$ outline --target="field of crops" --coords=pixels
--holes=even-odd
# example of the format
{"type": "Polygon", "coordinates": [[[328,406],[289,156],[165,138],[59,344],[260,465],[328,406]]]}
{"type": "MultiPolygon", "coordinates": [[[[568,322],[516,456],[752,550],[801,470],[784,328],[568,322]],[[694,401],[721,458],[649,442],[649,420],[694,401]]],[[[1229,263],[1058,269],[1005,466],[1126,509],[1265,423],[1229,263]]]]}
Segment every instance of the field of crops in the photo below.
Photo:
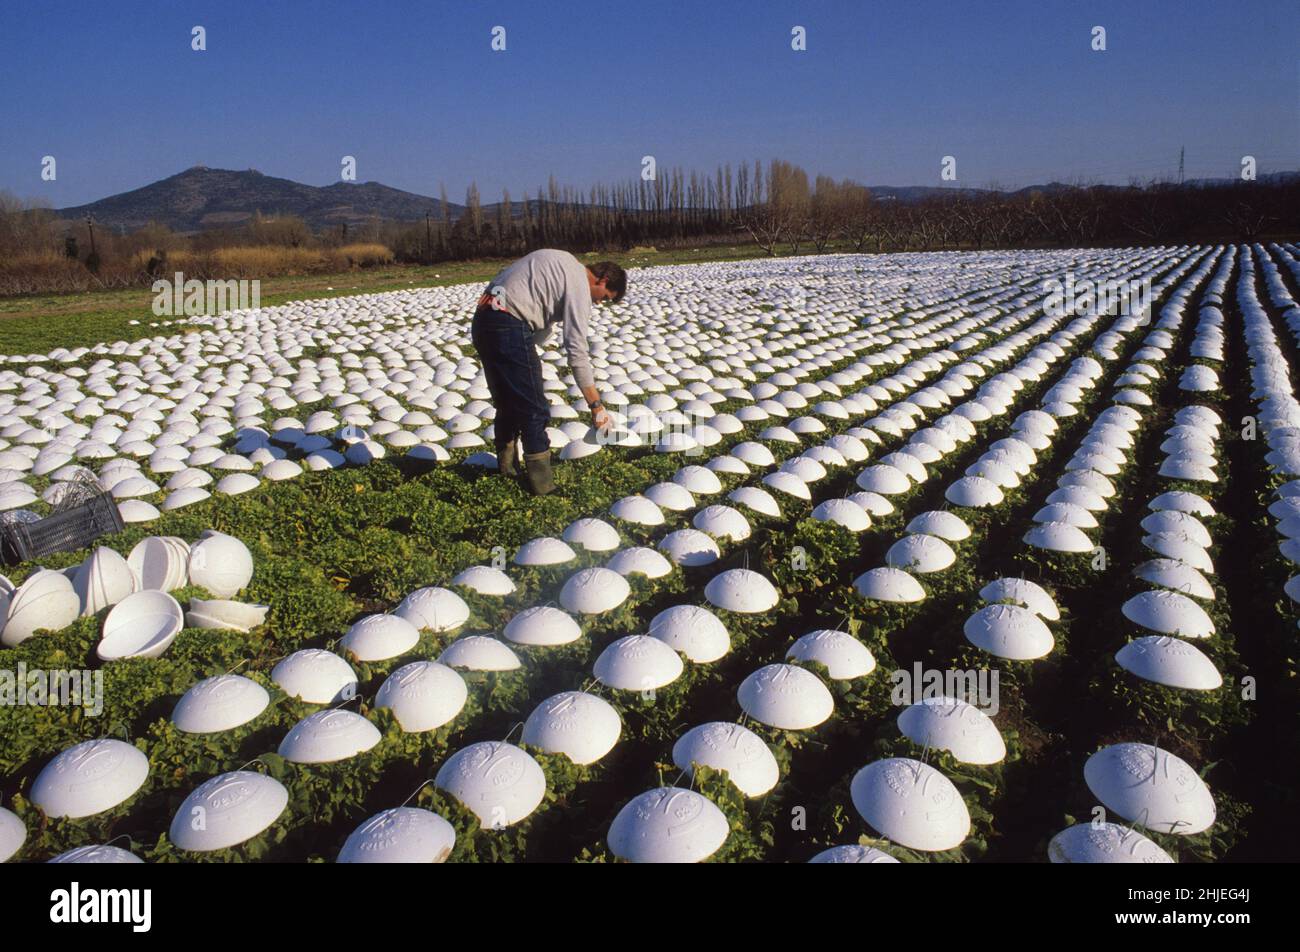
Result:
{"type": "Polygon", "coordinates": [[[593,439],[556,340],[544,352],[559,492],[539,499],[494,472],[488,394],[469,342],[468,317],[481,285],[417,289],[232,312],[144,340],[0,357],[0,510],[8,530],[103,489],[115,498],[126,526],[88,549],[10,565],[0,598],[0,860],[347,861],[1188,862],[1280,857],[1294,832],[1300,524],[1300,247],[1240,245],[800,258],[633,270],[627,301],[594,317],[591,350],[600,388],[619,423],[611,441],[593,439]],[[22,671],[102,672],[102,711],[18,697],[22,671]],[[1146,286],[1146,306],[1086,289],[1146,286]]]}

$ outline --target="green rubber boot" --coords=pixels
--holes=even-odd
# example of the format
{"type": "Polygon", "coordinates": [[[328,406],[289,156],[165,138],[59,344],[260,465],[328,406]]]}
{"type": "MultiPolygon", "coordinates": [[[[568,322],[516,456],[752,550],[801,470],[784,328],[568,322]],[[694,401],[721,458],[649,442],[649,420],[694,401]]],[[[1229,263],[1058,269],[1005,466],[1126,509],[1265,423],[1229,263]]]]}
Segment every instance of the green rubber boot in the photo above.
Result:
{"type": "Polygon", "coordinates": [[[512,439],[507,445],[497,447],[496,452],[498,464],[498,471],[501,475],[512,478],[518,476],[518,443],[512,439]]]}
{"type": "Polygon", "coordinates": [[[536,454],[524,453],[524,460],[528,486],[535,495],[542,495],[552,492],[556,487],[552,476],[551,459],[551,452],[549,450],[536,454]]]}

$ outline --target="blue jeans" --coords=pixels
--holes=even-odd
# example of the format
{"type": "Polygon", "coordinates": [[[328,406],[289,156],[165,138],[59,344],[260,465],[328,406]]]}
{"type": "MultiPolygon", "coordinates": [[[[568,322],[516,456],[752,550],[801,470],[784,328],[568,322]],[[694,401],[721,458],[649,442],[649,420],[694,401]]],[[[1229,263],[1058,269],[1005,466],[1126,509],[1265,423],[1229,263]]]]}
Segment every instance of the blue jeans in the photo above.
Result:
{"type": "Polygon", "coordinates": [[[482,307],[474,314],[471,338],[484,372],[496,411],[494,421],[496,446],[499,451],[517,437],[521,438],[525,454],[549,452],[550,441],[546,431],[550,418],[550,406],[545,396],[541,363],[529,326],[522,320],[506,312],[482,307]]]}

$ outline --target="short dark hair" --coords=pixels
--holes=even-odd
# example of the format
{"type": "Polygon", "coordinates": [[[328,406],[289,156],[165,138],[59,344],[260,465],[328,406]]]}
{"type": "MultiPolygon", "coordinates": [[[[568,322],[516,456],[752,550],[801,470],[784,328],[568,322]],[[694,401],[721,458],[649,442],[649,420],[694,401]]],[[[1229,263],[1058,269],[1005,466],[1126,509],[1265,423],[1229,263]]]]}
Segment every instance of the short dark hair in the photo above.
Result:
{"type": "Polygon", "coordinates": [[[614,292],[613,304],[621,301],[625,295],[627,284],[627,278],[625,270],[617,263],[610,261],[603,261],[587,266],[597,280],[604,279],[606,288],[614,292]]]}

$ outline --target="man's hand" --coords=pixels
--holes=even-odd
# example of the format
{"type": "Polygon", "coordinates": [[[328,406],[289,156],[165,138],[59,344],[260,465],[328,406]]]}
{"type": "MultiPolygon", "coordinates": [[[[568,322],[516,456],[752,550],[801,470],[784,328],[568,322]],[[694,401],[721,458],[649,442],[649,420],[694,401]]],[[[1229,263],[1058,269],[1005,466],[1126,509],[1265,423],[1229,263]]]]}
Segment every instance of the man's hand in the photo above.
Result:
{"type": "Polygon", "coordinates": [[[593,426],[598,430],[607,430],[612,424],[612,420],[606,409],[601,402],[599,392],[593,387],[583,387],[582,391],[593,418],[593,426]]]}

